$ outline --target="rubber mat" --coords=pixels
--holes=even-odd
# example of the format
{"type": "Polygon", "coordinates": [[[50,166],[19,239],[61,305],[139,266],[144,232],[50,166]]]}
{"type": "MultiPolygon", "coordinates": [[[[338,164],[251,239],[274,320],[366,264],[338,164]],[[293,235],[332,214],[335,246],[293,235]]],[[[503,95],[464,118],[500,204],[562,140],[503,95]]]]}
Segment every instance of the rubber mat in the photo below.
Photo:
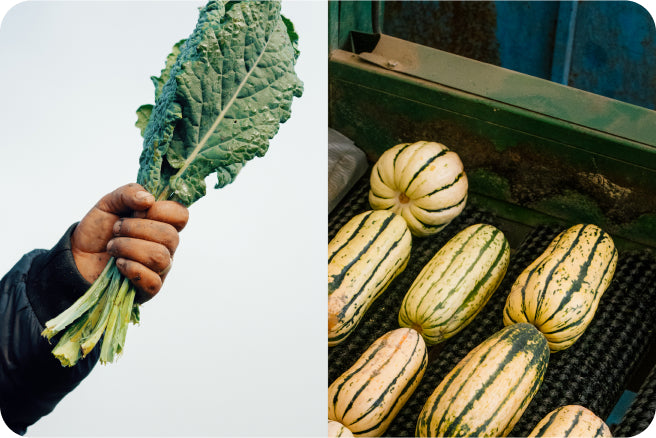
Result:
{"type": "Polygon", "coordinates": [[[636,397],[631,403],[620,421],[612,430],[613,435],[618,437],[633,436],[643,432],[654,421],[654,417],[656,413],[656,367],[653,367],[638,391],[636,397]]]}
{"type": "MultiPolygon", "coordinates": [[[[601,300],[595,317],[583,336],[569,349],[551,354],[548,368],[541,387],[510,436],[527,436],[536,424],[553,409],[568,404],[577,404],[587,407],[602,418],[606,418],[619,398],[629,377],[641,361],[654,337],[651,329],[656,316],[656,294],[652,286],[655,280],[656,268],[652,254],[646,250],[620,253],[615,276],[601,300]]],[[[562,229],[551,226],[540,226],[533,229],[519,246],[511,249],[510,265],[502,283],[487,304],[471,323],[455,336],[429,350],[429,363],[423,378],[416,390],[387,430],[386,436],[414,436],[416,422],[425,401],[449,371],[472,349],[503,327],[502,310],[513,282],[525,267],[544,251],[549,243],[562,229]]],[[[376,339],[388,331],[398,328],[398,312],[404,295],[423,267],[448,240],[467,226],[478,223],[488,223],[504,230],[494,214],[469,206],[442,231],[432,236],[413,239],[411,254],[407,268],[372,305],[352,335],[339,345],[328,348],[328,384],[334,380],[351,366],[365,349],[376,339]]],[[[329,216],[329,240],[353,216],[370,209],[367,198],[369,187],[367,177],[361,179],[329,216]]],[[[636,435],[644,429],[638,421],[633,430],[627,423],[622,431],[628,436],[636,435]]]]}

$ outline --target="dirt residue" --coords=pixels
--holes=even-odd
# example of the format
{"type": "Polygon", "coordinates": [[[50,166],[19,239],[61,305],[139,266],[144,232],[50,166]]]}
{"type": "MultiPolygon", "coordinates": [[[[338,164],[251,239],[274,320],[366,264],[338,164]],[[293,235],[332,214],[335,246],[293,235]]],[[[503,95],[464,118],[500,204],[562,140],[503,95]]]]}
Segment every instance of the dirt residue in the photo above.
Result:
{"type": "Polygon", "coordinates": [[[411,1],[387,1],[384,8],[383,33],[437,49],[496,65],[500,65],[499,44],[496,37],[497,17],[495,3],[486,1],[449,1],[433,2],[411,1]]]}
{"type": "Polygon", "coordinates": [[[440,120],[429,123],[419,122],[395,115],[393,120],[383,124],[392,130],[392,135],[398,143],[419,140],[431,140],[443,143],[459,154],[468,173],[473,173],[478,170],[485,170],[493,173],[508,183],[508,201],[523,206],[530,207],[550,198],[565,196],[574,192],[583,195],[594,202],[607,219],[617,224],[629,223],[643,214],[656,212],[656,198],[643,188],[621,180],[621,175],[612,176],[574,166],[553,153],[531,144],[516,144],[505,148],[484,137],[474,134],[452,121],[440,120]]]}

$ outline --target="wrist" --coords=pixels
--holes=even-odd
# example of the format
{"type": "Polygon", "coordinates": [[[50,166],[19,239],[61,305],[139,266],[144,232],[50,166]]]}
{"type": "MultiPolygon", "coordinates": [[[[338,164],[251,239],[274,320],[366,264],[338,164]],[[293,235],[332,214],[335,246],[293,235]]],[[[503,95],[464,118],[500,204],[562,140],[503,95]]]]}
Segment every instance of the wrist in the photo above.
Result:
{"type": "Polygon", "coordinates": [[[27,282],[27,295],[41,325],[68,308],[87,290],[91,283],[80,273],[76,264],[71,247],[71,236],[77,224],[73,224],[65,233],[56,245],[48,251],[35,258],[28,273],[27,282]]]}

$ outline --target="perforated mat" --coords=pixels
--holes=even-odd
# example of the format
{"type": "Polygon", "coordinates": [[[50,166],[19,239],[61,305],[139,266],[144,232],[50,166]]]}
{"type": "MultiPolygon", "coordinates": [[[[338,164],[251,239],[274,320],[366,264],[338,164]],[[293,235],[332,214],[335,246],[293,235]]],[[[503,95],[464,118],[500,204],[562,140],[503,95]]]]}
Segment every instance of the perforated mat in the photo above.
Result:
{"type": "MultiPolygon", "coordinates": [[[[539,391],[510,435],[525,437],[548,412],[562,405],[577,404],[585,406],[602,418],[607,418],[624,389],[627,381],[640,364],[654,340],[653,326],[656,319],[656,269],[653,256],[648,250],[620,252],[615,277],[600,302],[595,318],[582,337],[569,349],[551,355],[546,375],[539,391]]],[[[511,249],[510,265],[503,282],[483,309],[471,323],[454,337],[429,349],[429,364],[421,383],[386,432],[387,436],[414,436],[416,421],[425,401],[447,373],[473,348],[503,327],[502,310],[511,286],[522,270],[544,251],[549,243],[563,229],[551,226],[540,226],[533,229],[519,246],[511,249]]],[[[423,238],[414,238],[410,259],[406,269],[372,305],[353,334],[342,343],[329,349],[328,384],[334,380],[351,366],[368,346],[381,335],[398,327],[398,311],[404,295],[422,268],[447,241],[465,227],[478,223],[489,223],[506,232],[507,222],[498,220],[494,215],[468,205],[463,213],[438,234],[423,238]]],[[[367,199],[369,185],[365,176],[329,215],[329,240],[353,216],[370,209],[367,199]]],[[[643,420],[623,420],[615,430],[623,436],[632,436],[642,432],[649,422],[643,419],[654,405],[654,382],[643,397],[652,397],[637,414],[643,420]]],[[[640,400],[640,393],[634,405],[640,400]]]]}

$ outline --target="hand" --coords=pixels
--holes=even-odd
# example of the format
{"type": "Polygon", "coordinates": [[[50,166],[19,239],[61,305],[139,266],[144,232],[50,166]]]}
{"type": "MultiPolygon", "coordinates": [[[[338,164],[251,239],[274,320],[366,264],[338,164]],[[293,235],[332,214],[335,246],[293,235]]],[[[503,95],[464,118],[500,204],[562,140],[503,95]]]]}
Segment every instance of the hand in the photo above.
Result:
{"type": "Polygon", "coordinates": [[[101,198],[76,227],[71,238],[72,253],[79,271],[84,278],[92,283],[100,274],[111,257],[115,257],[118,270],[126,277],[130,279],[137,289],[136,301],[142,303],[149,300],[159,291],[172,263],[174,253],[179,243],[179,233],[185,226],[188,220],[188,210],[179,203],[172,201],[155,201],[154,196],[146,191],[139,184],[128,184],[117,189],[101,198]]]}

